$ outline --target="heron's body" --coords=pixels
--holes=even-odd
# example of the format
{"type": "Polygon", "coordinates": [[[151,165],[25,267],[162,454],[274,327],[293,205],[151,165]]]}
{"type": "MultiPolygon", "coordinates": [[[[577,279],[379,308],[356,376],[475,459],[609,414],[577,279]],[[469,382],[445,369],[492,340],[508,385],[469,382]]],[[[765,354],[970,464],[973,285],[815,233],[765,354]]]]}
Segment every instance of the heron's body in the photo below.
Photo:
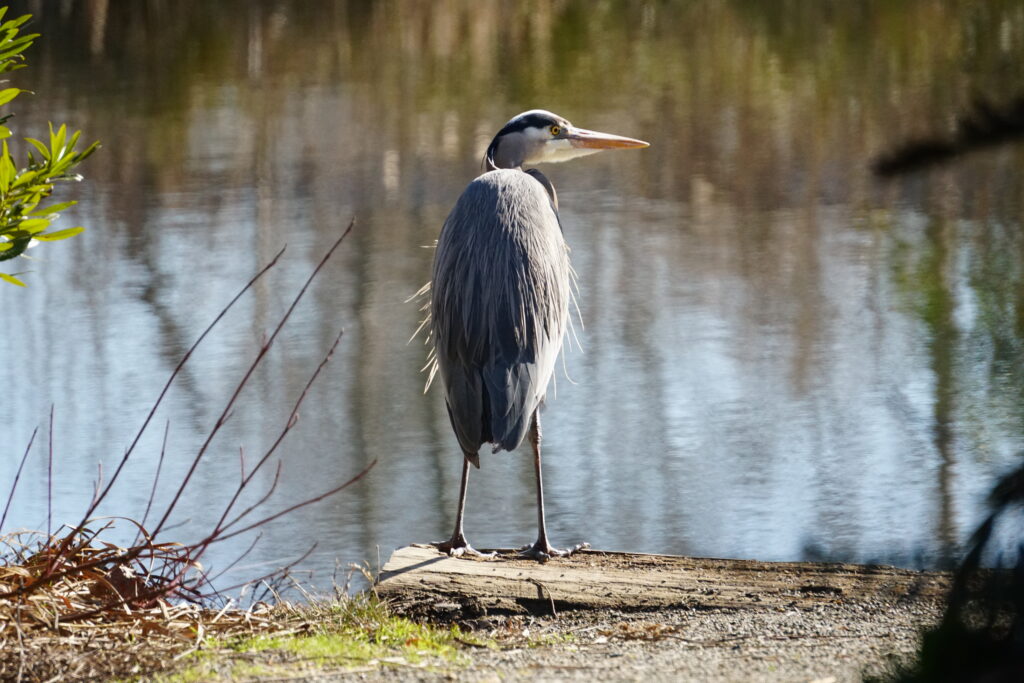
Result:
{"type": "Polygon", "coordinates": [[[474,461],[482,445],[489,442],[508,452],[518,447],[529,429],[534,412],[544,397],[566,330],[570,292],[570,270],[568,252],[552,199],[543,185],[532,176],[519,170],[497,169],[482,175],[469,184],[445,223],[438,242],[432,282],[432,328],[439,374],[443,383],[451,420],[463,452],[474,461]]]}
{"type": "Polygon", "coordinates": [[[443,384],[449,416],[464,456],[456,524],[452,538],[436,546],[454,555],[478,554],[464,538],[463,517],[470,463],[479,466],[479,450],[486,443],[494,444],[494,450],[515,450],[529,434],[536,473],[539,534],[536,543],[524,549],[524,554],[541,560],[573,552],[585,543],[565,551],[550,547],[546,535],[541,467],[539,413],[567,328],[572,270],[557,213],[557,200],[553,185],[536,169],[523,170],[524,163],[566,160],[609,148],[647,147],[642,141],[575,128],[566,120],[543,110],[531,110],[511,119],[491,142],[484,160],[488,171],[469,184],[445,222],[436,247],[431,288],[430,325],[437,370],[443,384]]]}

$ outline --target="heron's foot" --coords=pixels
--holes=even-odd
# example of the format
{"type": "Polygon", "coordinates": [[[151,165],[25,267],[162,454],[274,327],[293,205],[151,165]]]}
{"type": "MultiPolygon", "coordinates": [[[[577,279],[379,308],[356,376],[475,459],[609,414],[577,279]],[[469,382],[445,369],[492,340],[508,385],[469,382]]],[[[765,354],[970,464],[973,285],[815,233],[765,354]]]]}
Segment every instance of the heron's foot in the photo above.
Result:
{"type": "Polygon", "coordinates": [[[539,540],[532,545],[524,546],[518,549],[518,555],[520,558],[533,559],[543,563],[554,557],[567,557],[581,550],[589,548],[590,544],[585,542],[565,549],[554,548],[547,543],[546,539],[542,540],[539,540]]]}
{"type": "Polygon", "coordinates": [[[479,559],[489,559],[495,557],[495,552],[485,553],[477,550],[471,546],[462,534],[457,534],[447,541],[430,544],[441,552],[445,553],[452,557],[463,557],[479,559]]]}

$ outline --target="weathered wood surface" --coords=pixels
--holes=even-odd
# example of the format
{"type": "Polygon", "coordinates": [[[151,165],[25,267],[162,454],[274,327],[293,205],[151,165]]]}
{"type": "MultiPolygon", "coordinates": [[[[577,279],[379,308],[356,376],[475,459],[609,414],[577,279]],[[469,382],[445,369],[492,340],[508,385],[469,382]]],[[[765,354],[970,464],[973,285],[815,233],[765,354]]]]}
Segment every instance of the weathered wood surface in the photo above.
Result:
{"type": "Polygon", "coordinates": [[[415,545],[397,549],[383,568],[376,589],[381,596],[408,604],[439,605],[455,610],[484,613],[489,610],[538,611],[573,608],[650,609],[672,607],[806,607],[820,604],[857,601],[877,603],[908,600],[938,600],[949,590],[949,575],[941,572],[921,572],[884,566],[825,563],[784,563],[606,552],[587,550],[568,558],[556,558],[544,564],[516,558],[509,550],[489,561],[447,557],[429,546],[415,545]]]}

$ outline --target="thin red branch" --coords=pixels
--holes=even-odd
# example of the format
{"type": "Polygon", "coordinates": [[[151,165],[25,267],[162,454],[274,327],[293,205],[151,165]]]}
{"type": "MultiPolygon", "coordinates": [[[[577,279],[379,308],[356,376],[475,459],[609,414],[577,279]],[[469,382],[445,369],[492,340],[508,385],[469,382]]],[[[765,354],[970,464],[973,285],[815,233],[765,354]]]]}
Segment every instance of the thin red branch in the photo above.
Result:
{"type": "Polygon", "coordinates": [[[256,584],[281,575],[296,566],[310,556],[318,546],[318,543],[314,543],[303,555],[290,563],[260,577],[236,584],[225,587],[217,591],[221,593],[256,584]]]}
{"type": "MultiPolygon", "coordinates": [[[[20,587],[1,593],[0,598],[22,595],[69,575],[99,568],[102,572],[114,565],[138,566],[151,586],[139,595],[128,598],[131,604],[173,594],[186,599],[202,599],[202,587],[212,588],[212,580],[198,563],[198,559],[210,544],[249,532],[300,508],[324,500],[362,479],[376,464],[376,459],[350,480],[319,495],[305,500],[229,533],[224,533],[267,502],[277,488],[281,471],[280,462],[271,487],[259,501],[225,524],[242,491],[271,457],[297,421],[299,408],[340,342],[340,333],[298,397],[279,436],[251,471],[245,473],[244,452],[240,451],[241,479],[235,495],[226,507],[214,532],[198,543],[186,545],[153,542],[159,533],[169,530],[167,522],[215,436],[231,414],[237,399],[313,281],[354,227],[354,219],[317,265],[253,360],[197,454],[152,534],[147,533],[142,524],[131,522],[138,527],[135,546],[123,550],[105,543],[105,548],[91,548],[90,544],[99,532],[109,527],[110,522],[98,531],[87,529],[86,525],[96,522],[91,515],[108,494],[165,396],[170,384],[198,345],[245,292],[278,261],[283,250],[238,293],[190,348],[174,370],[136,436],[104,488],[102,484],[102,469],[89,511],[61,542],[47,550],[46,568],[42,575],[20,587]],[[78,555],[74,562],[62,563],[71,550],[78,555]],[[186,578],[190,572],[196,572],[197,576],[186,578]],[[143,536],[145,545],[136,545],[143,536]]],[[[152,508],[166,451],[169,426],[166,426],[156,475],[144,517],[145,522],[152,508]]],[[[297,560],[263,577],[237,585],[251,585],[288,571],[312,553],[316,544],[297,560]]],[[[16,476],[0,525],[4,522],[21,472],[36,435],[34,430],[16,476]]],[[[214,578],[220,577],[250,553],[258,541],[258,536],[252,545],[214,578]]],[[[97,613],[91,611],[75,614],[71,618],[80,619],[97,613]]],[[[53,412],[51,408],[50,432],[52,453],[53,412]]]]}
{"type": "Polygon", "coordinates": [[[66,553],[73,539],[77,537],[116,481],[159,407],[162,403],[171,385],[195,350],[234,305],[265,273],[275,266],[286,249],[282,248],[273,259],[253,276],[228,303],[189,348],[174,369],[161,391],[136,435],[126,451],[109,482],[102,492],[97,491],[90,505],[75,528],[68,535],[53,555],[50,566],[44,574],[29,584],[14,591],[0,593],[1,598],[30,591],[52,580],[51,574],[54,566],[66,553]]]}
{"type": "Polygon", "coordinates": [[[47,488],[47,538],[52,532],[52,495],[53,473],[53,437],[54,415],[54,407],[52,403],[51,406],[49,419],[48,448],[47,488]]]}
{"type": "Polygon", "coordinates": [[[95,509],[100,500],[100,490],[102,486],[103,478],[103,463],[101,461],[97,463],[97,477],[94,483],[94,491],[91,505],[91,509],[95,509]]]}
{"type": "Polygon", "coordinates": [[[258,542],[262,539],[263,535],[258,533],[248,548],[223,569],[213,576],[208,579],[208,583],[213,584],[211,583],[227,573],[252,552],[255,548],[258,542]]]}
{"type": "Polygon", "coordinates": [[[340,486],[333,488],[318,496],[300,502],[242,528],[229,533],[222,534],[210,540],[209,544],[226,540],[266,524],[278,518],[295,510],[320,501],[337,493],[363,478],[378,463],[375,458],[364,470],[340,486]]]}
{"type": "MultiPolygon", "coordinates": [[[[85,520],[92,517],[97,507],[108,494],[130,457],[159,407],[162,403],[171,385],[195,350],[240,298],[268,271],[275,266],[286,249],[282,248],[271,260],[250,279],[228,303],[200,335],[185,353],[172,372],[142,424],[136,435],[126,451],[104,490],[96,495],[92,503],[82,517],[79,527],[85,524],[85,520]]],[[[66,544],[56,556],[61,556],[66,548],[66,544]]],[[[76,534],[71,534],[68,538],[72,538],[76,534]]]]}
{"type": "Polygon", "coordinates": [[[152,488],[142,520],[139,524],[135,541],[133,545],[137,544],[141,536],[144,532],[145,526],[147,520],[156,495],[157,488],[161,473],[163,463],[165,458],[168,437],[170,420],[165,423],[165,429],[152,488]]]}
{"type": "Polygon", "coordinates": [[[310,285],[343,241],[351,232],[355,223],[354,218],[342,235],[335,241],[307,279],[287,310],[274,329],[266,343],[262,345],[257,355],[238,384],[216,423],[193,460],[189,469],[164,513],[162,518],[153,531],[154,535],[158,534],[167,522],[214,438],[222,427],[226,417],[231,411],[240,394],[274,342],[277,336],[289,319],[310,285]]]}
{"type": "Polygon", "coordinates": [[[0,517],[0,530],[2,530],[18,484],[24,466],[35,439],[38,430],[37,426],[33,431],[27,446],[22,457],[9,493],[3,514],[0,517]]]}
{"type": "Polygon", "coordinates": [[[234,523],[243,518],[267,502],[276,489],[279,482],[279,478],[281,473],[282,463],[279,461],[272,484],[264,495],[258,500],[241,513],[229,524],[222,528],[219,526],[202,541],[196,544],[196,548],[205,548],[210,540],[217,537],[224,529],[228,528],[234,523]]]}
{"type": "Polygon", "coordinates": [[[225,508],[221,517],[210,536],[214,536],[236,524],[253,510],[255,506],[249,508],[227,523],[225,521],[239,498],[242,492],[252,479],[274,453],[295,424],[298,413],[312,386],[333,355],[344,333],[343,329],[337,336],[333,343],[309,379],[295,402],[284,427],[270,447],[247,476],[242,479],[233,496],[225,508]]]}

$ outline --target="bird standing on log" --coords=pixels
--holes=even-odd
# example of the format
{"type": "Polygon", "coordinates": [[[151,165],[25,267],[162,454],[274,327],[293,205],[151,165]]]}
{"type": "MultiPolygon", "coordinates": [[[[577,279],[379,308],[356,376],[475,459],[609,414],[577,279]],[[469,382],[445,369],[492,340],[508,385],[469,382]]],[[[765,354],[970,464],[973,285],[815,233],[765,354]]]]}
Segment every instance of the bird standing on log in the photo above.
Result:
{"type": "Polygon", "coordinates": [[[485,172],[469,184],[446,220],[437,243],[432,274],[429,326],[434,346],[434,371],[441,377],[449,416],[464,457],[455,527],[451,539],[434,545],[452,556],[483,555],[469,544],[462,529],[470,463],[479,468],[479,450],[484,443],[493,444],[493,451],[517,449],[528,433],[534,456],[539,533],[535,544],[521,548],[519,555],[544,561],[551,557],[569,555],[587,544],[559,550],[550,545],[546,532],[541,466],[541,434],[539,412],[567,329],[572,273],[557,210],[557,198],[553,185],[541,172],[523,165],[568,160],[609,149],[648,147],[644,141],[577,128],[565,119],[545,110],[531,110],[514,117],[500,130],[487,149],[484,160],[485,172]]]}

